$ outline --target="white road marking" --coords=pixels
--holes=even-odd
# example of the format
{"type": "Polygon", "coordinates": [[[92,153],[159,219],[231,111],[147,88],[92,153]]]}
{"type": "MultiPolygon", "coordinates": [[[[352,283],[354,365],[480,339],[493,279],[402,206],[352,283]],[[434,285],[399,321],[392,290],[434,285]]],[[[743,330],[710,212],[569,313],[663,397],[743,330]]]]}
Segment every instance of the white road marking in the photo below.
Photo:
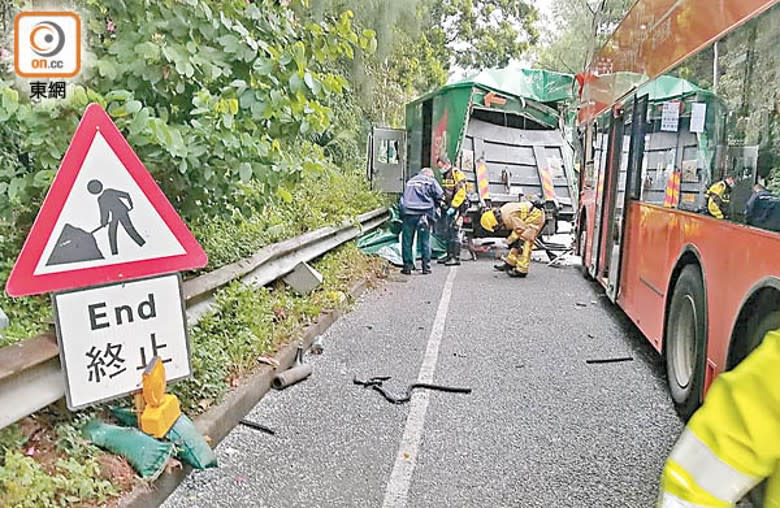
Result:
{"type": "MultiPolygon", "coordinates": [[[[419,391],[414,393],[410,404],[410,408],[396,460],[386,488],[383,504],[383,508],[401,508],[406,506],[409,488],[416,463],[419,447],[424,427],[425,418],[429,402],[429,393],[425,391],[419,391]]],[[[450,271],[446,280],[418,377],[418,383],[433,383],[435,370],[448,312],[454,282],[457,272],[457,267],[453,267],[450,271]]]]}

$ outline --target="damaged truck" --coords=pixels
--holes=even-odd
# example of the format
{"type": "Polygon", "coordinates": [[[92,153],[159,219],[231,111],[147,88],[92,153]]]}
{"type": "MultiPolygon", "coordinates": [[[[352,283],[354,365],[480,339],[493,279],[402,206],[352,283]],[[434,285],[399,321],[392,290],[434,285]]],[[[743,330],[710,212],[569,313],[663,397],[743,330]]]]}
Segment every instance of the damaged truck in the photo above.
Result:
{"type": "Polygon", "coordinates": [[[406,107],[406,129],[374,128],[369,139],[368,175],[376,189],[391,193],[401,193],[405,182],[423,167],[435,167],[436,158],[445,153],[468,177],[470,207],[463,224],[464,232],[471,238],[491,236],[479,226],[479,215],[484,208],[519,200],[521,193],[530,198],[536,195],[544,200],[548,219],[543,235],[555,234],[559,221],[572,222],[577,209],[575,185],[577,181],[573,164],[573,152],[567,138],[567,119],[573,119],[574,79],[571,75],[533,69],[504,69],[483,71],[465,80],[449,84],[411,102],[406,107]]]}

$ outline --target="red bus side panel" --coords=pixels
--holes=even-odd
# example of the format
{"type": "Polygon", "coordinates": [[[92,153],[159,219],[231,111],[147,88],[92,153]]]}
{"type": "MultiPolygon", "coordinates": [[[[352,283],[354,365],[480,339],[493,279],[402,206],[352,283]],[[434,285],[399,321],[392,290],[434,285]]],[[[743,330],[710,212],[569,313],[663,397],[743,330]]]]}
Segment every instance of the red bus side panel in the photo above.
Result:
{"type": "Polygon", "coordinates": [[[671,277],[677,261],[687,248],[694,248],[701,260],[708,310],[708,358],[716,374],[724,369],[727,358],[729,342],[739,313],[752,288],[768,276],[780,277],[780,264],[776,255],[780,250],[780,235],[727,221],[720,221],[705,215],[667,209],[654,205],[632,202],[629,209],[628,228],[624,250],[624,262],[621,280],[621,294],[618,303],[658,350],[662,345],[666,299],[671,297],[671,277]]]}

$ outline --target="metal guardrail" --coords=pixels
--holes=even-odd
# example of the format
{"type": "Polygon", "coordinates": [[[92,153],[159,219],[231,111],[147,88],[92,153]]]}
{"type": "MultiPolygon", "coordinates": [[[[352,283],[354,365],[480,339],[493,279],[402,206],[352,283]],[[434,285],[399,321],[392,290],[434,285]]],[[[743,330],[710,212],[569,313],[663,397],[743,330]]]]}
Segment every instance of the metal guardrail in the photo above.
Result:
{"type": "MultiPolygon", "coordinates": [[[[280,278],[292,271],[298,263],[310,261],[355,238],[382,225],[389,217],[389,211],[384,207],[360,215],[354,222],[347,222],[337,227],[327,227],[263,248],[252,256],[184,282],[183,287],[188,325],[194,324],[215,305],[215,293],[222,287],[236,280],[256,286],[262,286],[280,278]]],[[[0,348],[0,429],[53,403],[64,397],[65,392],[64,375],[61,370],[56,338],[53,332],[47,332],[17,344],[0,348]]]]}

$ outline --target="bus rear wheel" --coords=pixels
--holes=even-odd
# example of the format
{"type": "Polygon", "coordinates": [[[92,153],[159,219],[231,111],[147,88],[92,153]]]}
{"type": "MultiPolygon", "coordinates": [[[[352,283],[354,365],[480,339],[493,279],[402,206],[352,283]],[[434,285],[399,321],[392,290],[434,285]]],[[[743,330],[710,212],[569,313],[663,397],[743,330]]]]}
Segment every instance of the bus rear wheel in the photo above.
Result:
{"type": "Polygon", "coordinates": [[[704,285],[698,268],[692,264],[684,267],[675,285],[671,299],[664,343],[665,347],[668,382],[671,395],[680,416],[687,421],[699,406],[701,402],[704,388],[706,356],[706,311],[704,285]]]}
{"type": "Polygon", "coordinates": [[[759,346],[768,332],[774,330],[780,329],[780,310],[768,311],[759,308],[759,312],[755,312],[748,321],[746,337],[739,348],[734,359],[734,365],[736,365],[749,355],[753,350],[759,346]]]}

